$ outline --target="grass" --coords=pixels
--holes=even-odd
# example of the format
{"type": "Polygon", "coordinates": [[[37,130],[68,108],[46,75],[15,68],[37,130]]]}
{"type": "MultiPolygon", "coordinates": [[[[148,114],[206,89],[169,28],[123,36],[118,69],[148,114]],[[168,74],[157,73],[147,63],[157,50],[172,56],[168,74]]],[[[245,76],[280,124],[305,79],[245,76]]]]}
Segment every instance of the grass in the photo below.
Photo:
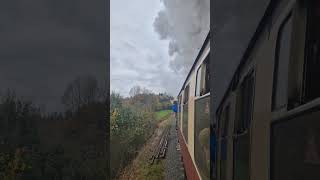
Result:
{"type": "Polygon", "coordinates": [[[144,163],[142,167],[139,172],[138,179],[145,180],[163,180],[164,178],[164,164],[163,160],[158,160],[160,161],[155,161],[153,165],[149,165],[148,163],[144,163]]]}
{"type": "MultiPolygon", "coordinates": [[[[163,159],[156,159],[154,163],[151,166],[145,156],[144,159],[140,159],[138,163],[139,164],[139,168],[137,176],[139,180],[161,180],[165,179],[165,163],[163,159]]],[[[159,120],[165,118],[170,115],[172,111],[170,110],[162,110],[162,111],[155,112],[160,119],[156,119],[159,120]]],[[[171,120],[172,122],[172,118],[168,118],[168,119],[162,122],[160,126],[162,126],[159,128],[165,129],[168,125],[169,127],[171,120]]]]}
{"type": "MultiPolygon", "coordinates": [[[[149,163],[149,159],[151,156],[152,151],[149,151],[154,148],[155,144],[150,142],[154,142],[155,139],[151,139],[151,141],[147,139],[146,145],[142,147],[137,156],[130,164],[125,170],[120,179],[144,180],[161,180],[165,179],[165,161],[162,159],[155,160],[155,161],[151,166],[149,163]]],[[[170,125],[173,119],[170,115],[171,114],[171,110],[162,110],[164,111],[160,111],[156,112],[156,117],[161,119],[159,120],[157,121],[164,120],[159,123],[159,124],[157,128],[163,129],[170,125]]],[[[156,133],[156,136],[159,136],[158,133],[156,133]]],[[[152,138],[157,138],[153,136],[152,136],[152,138]]]]}
{"type": "Polygon", "coordinates": [[[163,120],[163,118],[167,117],[171,112],[172,114],[172,110],[163,110],[155,112],[155,117],[157,121],[162,120],[163,120]]]}

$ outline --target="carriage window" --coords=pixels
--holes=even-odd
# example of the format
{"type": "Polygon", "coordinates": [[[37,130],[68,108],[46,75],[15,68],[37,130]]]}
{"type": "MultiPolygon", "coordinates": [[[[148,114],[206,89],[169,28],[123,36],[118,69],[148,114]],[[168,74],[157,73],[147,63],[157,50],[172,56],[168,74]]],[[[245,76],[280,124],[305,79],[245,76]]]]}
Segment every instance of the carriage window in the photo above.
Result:
{"type": "Polygon", "coordinates": [[[235,132],[236,134],[240,134],[247,130],[249,128],[252,114],[253,103],[254,85],[254,80],[252,75],[246,77],[241,85],[239,92],[239,95],[237,99],[238,113],[238,118],[236,118],[235,128],[235,132]]]}
{"type": "Polygon", "coordinates": [[[181,126],[180,123],[181,118],[180,120],[181,116],[181,103],[182,95],[179,95],[178,102],[178,109],[177,116],[178,114],[177,118],[179,128],[181,126]]]}
{"type": "Polygon", "coordinates": [[[278,34],[276,48],[275,60],[274,77],[273,93],[272,98],[273,99],[272,104],[272,109],[275,110],[279,110],[287,107],[288,99],[288,78],[289,72],[290,50],[291,38],[292,26],[292,22],[291,13],[285,20],[283,24],[280,27],[278,34]]]}
{"type": "Polygon", "coordinates": [[[306,55],[304,71],[304,92],[303,101],[306,102],[310,101],[320,96],[320,84],[318,83],[318,79],[320,76],[320,32],[320,26],[319,22],[320,18],[320,1],[313,0],[308,2],[307,28],[306,39],[306,50],[305,48],[306,55]]]}
{"type": "Polygon", "coordinates": [[[200,96],[201,85],[200,81],[201,83],[201,77],[202,67],[201,65],[197,71],[196,82],[196,96],[200,96]]]}
{"type": "Polygon", "coordinates": [[[202,65],[201,65],[197,71],[196,80],[196,96],[201,96],[207,94],[209,92],[210,92],[209,80],[210,76],[210,72],[209,68],[210,68],[209,62],[210,64],[209,58],[210,60],[210,54],[208,54],[202,65]]]}
{"type": "Polygon", "coordinates": [[[240,180],[244,179],[249,180],[250,162],[249,163],[250,157],[249,159],[250,147],[250,124],[252,117],[253,106],[254,86],[254,79],[253,73],[246,77],[240,87],[239,91],[239,95],[237,99],[237,109],[238,118],[236,118],[234,133],[235,138],[233,144],[234,151],[233,149],[234,155],[234,165],[233,163],[234,168],[233,170],[234,180],[240,180]]]}
{"type": "Polygon", "coordinates": [[[202,66],[201,77],[201,87],[200,94],[201,96],[207,94],[209,92],[210,92],[209,82],[210,74],[210,69],[209,71],[210,63],[209,65],[210,61],[210,54],[208,54],[202,66]]]}
{"type": "Polygon", "coordinates": [[[188,142],[188,106],[189,90],[189,85],[187,85],[184,91],[184,99],[183,112],[182,119],[183,117],[182,128],[184,137],[186,141],[187,144],[188,142]]]}
{"type": "MultiPolygon", "coordinates": [[[[289,179],[293,180],[308,179],[320,179],[320,133],[319,112],[307,112],[273,123],[271,130],[271,180],[289,179]]],[[[313,0],[309,0],[307,9],[307,21],[306,34],[305,55],[303,81],[303,86],[302,103],[308,102],[320,96],[320,86],[317,79],[320,77],[320,35],[319,37],[320,27],[319,23],[320,15],[320,5],[319,1],[313,0]]]]}
{"type": "Polygon", "coordinates": [[[206,65],[205,68],[206,66],[205,77],[205,87],[204,94],[209,93],[210,91],[210,52],[207,56],[205,61],[206,65]]]}
{"type": "Polygon", "coordinates": [[[201,177],[201,179],[206,180],[210,179],[210,110],[209,112],[210,104],[210,96],[204,96],[202,95],[208,94],[208,80],[209,68],[208,70],[209,54],[203,62],[197,71],[196,78],[196,96],[202,96],[204,97],[195,100],[195,108],[194,131],[195,129],[194,136],[194,153],[195,161],[201,177]]]}
{"type": "Polygon", "coordinates": [[[278,38],[276,53],[276,59],[274,75],[274,83],[273,94],[272,109],[275,110],[286,109],[290,109],[295,107],[304,103],[310,102],[316,98],[320,97],[320,85],[317,81],[317,78],[320,77],[320,30],[320,24],[318,23],[320,18],[320,2],[315,0],[308,0],[307,3],[307,16],[306,33],[305,54],[305,58],[303,64],[303,80],[298,82],[302,84],[302,92],[300,87],[288,87],[289,74],[290,64],[290,48],[291,40],[292,23],[292,18],[289,16],[280,28],[278,38]],[[288,91],[293,91],[294,93],[289,95],[288,91]]]}
{"type": "Polygon", "coordinates": [[[183,100],[184,104],[188,103],[189,95],[189,85],[185,88],[184,93],[184,102],[183,100]]]}

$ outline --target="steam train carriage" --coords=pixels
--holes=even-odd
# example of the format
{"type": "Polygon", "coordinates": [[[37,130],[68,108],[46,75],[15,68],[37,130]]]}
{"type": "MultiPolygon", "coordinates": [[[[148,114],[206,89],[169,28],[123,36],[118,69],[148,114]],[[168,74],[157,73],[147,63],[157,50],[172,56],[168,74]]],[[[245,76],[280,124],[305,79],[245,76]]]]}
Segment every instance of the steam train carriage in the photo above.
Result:
{"type": "MultiPolygon", "coordinates": [[[[306,179],[311,180],[320,179],[320,84],[319,80],[320,76],[320,2],[315,0],[271,0],[269,5],[233,77],[228,89],[225,93],[223,99],[214,115],[217,122],[217,134],[218,138],[217,155],[217,180],[299,180],[306,179]]],[[[194,154],[194,147],[187,144],[190,153],[194,154]]],[[[181,120],[182,133],[185,133],[183,123],[184,119],[183,114],[181,120]]],[[[190,98],[188,102],[192,105],[195,98],[190,98]]],[[[193,144],[196,140],[190,138],[188,142],[193,144]]],[[[196,132],[189,128],[189,135],[196,132]]],[[[187,115],[192,116],[194,112],[190,111],[187,115]]],[[[189,122],[189,126],[193,126],[193,122],[189,122]]],[[[191,91],[195,89],[191,84],[191,91]]],[[[191,82],[196,78],[190,78],[191,82]]]]}
{"type": "Polygon", "coordinates": [[[209,132],[210,124],[209,114],[210,104],[210,93],[209,80],[210,76],[209,65],[209,55],[210,51],[209,34],[208,34],[202,47],[186,79],[178,96],[178,120],[179,138],[184,166],[185,166],[187,179],[191,180],[201,179],[205,180],[210,179],[210,130],[209,132]]]}

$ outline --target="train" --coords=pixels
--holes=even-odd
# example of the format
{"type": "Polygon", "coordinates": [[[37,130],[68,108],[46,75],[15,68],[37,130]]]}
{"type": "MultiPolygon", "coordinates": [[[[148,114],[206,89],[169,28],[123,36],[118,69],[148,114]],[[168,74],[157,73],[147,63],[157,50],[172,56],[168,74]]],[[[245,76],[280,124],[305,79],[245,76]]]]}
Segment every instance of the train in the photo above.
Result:
{"type": "Polygon", "coordinates": [[[178,133],[187,179],[195,179],[240,180],[297,180],[306,179],[311,180],[320,179],[320,127],[320,84],[317,80],[320,76],[320,1],[312,0],[270,0],[264,13],[231,79],[227,88],[216,107],[209,108],[213,101],[214,87],[220,86],[212,83],[212,78],[220,78],[211,75],[215,72],[210,68],[210,61],[220,61],[210,58],[210,32],[208,35],[178,95],[178,133]]]}
{"type": "Polygon", "coordinates": [[[210,78],[210,34],[209,32],[196,58],[177,97],[178,101],[178,111],[177,115],[178,133],[178,137],[181,149],[182,158],[185,169],[187,179],[195,180],[199,179],[206,180],[210,179],[210,88],[209,84],[210,78]]]}

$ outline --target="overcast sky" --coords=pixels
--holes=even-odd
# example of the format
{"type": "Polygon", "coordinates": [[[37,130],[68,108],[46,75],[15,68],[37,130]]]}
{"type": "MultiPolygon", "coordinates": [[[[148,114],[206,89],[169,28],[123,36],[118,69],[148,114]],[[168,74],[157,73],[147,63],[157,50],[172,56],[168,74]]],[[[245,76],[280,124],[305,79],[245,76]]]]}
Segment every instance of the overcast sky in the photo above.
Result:
{"type": "Polygon", "coordinates": [[[111,0],[110,5],[111,10],[110,27],[110,60],[111,90],[127,96],[131,87],[138,85],[145,87],[155,92],[167,92],[172,95],[176,96],[200,48],[209,29],[209,0],[136,0],[132,1],[122,0],[111,0]],[[203,17],[202,13],[206,14],[203,17]]]}

